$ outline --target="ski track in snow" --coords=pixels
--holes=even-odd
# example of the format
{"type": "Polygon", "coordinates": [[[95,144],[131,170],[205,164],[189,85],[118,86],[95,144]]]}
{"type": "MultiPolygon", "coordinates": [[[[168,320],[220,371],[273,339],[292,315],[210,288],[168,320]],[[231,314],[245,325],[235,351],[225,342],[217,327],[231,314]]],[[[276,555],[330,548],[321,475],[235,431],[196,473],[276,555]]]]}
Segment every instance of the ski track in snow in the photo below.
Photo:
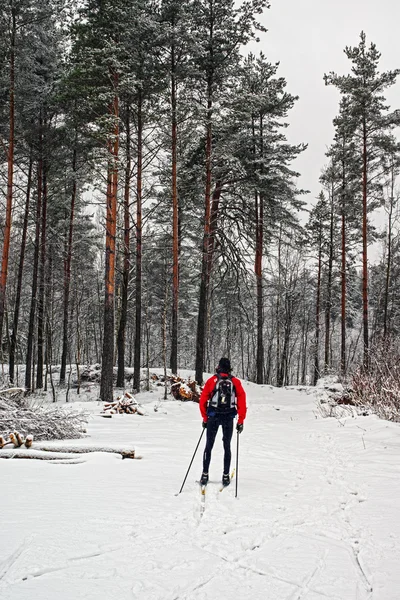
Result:
{"type": "MultiPolygon", "coordinates": [[[[238,600],[400,600],[400,526],[398,522],[398,503],[400,496],[399,427],[370,417],[337,421],[315,417],[315,395],[294,389],[279,389],[245,383],[250,408],[240,443],[238,495],[235,499],[235,480],[220,494],[222,467],[222,444],[220,431],[215,442],[203,514],[197,480],[201,471],[202,443],[182,493],[176,497],[202,428],[197,404],[162,401],[162,411],[153,412],[153,406],[160,401],[155,394],[143,394],[140,399],[147,408],[147,416],[119,415],[107,421],[97,416],[101,408],[98,403],[87,404],[94,415],[88,428],[94,444],[109,443],[134,444],[144,460],[118,460],[115,456],[102,454],[86,455],[84,463],[51,465],[41,461],[0,461],[3,489],[0,522],[3,543],[0,547],[0,597],[24,596],[34,600],[238,600]]],[[[235,436],[232,446],[235,461],[235,436]]]]}

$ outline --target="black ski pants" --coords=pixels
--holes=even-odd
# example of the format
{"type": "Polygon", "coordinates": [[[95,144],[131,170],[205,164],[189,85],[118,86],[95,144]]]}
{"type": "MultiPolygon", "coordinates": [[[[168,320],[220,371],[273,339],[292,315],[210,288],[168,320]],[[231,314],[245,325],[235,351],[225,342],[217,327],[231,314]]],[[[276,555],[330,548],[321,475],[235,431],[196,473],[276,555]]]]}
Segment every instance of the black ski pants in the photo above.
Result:
{"type": "Polygon", "coordinates": [[[217,415],[208,416],[206,434],[207,432],[206,444],[203,456],[203,472],[208,474],[212,451],[219,426],[221,425],[223,435],[224,457],[224,466],[223,471],[226,475],[230,471],[231,455],[231,441],[233,433],[234,415],[217,415]]]}

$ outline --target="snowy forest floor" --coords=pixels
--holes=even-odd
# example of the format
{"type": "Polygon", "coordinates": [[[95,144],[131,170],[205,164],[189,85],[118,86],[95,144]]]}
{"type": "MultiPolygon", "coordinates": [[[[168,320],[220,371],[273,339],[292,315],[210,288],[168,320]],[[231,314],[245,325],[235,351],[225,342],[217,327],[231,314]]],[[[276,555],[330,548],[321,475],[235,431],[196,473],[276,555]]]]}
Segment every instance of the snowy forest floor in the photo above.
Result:
{"type": "MultiPolygon", "coordinates": [[[[281,389],[244,383],[248,398],[248,415],[240,442],[239,494],[235,499],[235,483],[219,493],[222,470],[222,444],[219,432],[213,454],[203,517],[199,488],[194,481],[200,477],[203,440],[182,493],[177,495],[202,429],[198,404],[159,400],[162,391],[137,395],[146,410],[146,416],[115,414],[111,420],[100,417],[101,404],[93,401],[81,403],[92,414],[88,427],[91,443],[133,445],[143,460],[122,460],[119,455],[99,453],[87,455],[85,463],[68,465],[32,460],[0,460],[1,492],[0,597],[39,600],[319,600],[400,600],[400,460],[400,425],[382,421],[373,416],[343,419],[321,418],[316,407],[316,396],[311,390],[281,389]]],[[[235,463],[236,434],[232,444],[235,463]]]]}

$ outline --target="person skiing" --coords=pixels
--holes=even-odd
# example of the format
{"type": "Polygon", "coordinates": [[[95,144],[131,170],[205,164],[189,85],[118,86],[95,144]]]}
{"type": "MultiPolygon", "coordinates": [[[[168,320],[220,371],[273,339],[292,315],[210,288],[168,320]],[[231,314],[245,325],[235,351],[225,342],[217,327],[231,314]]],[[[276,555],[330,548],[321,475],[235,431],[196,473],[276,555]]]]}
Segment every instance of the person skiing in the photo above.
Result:
{"type": "Polygon", "coordinates": [[[246,394],[239,379],[231,375],[231,366],[229,358],[221,358],[216,370],[216,374],[207,380],[200,396],[199,406],[203,421],[202,425],[207,431],[206,444],[203,456],[203,471],[200,481],[200,485],[207,485],[209,477],[208,473],[212,450],[219,426],[222,426],[224,453],[224,463],[222,479],[223,486],[230,485],[231,442],[233,431],[234,416],[238,415],[238,421],[236,427],[238,433],[242,432],[247,409],[246,404],[246,394]]]}

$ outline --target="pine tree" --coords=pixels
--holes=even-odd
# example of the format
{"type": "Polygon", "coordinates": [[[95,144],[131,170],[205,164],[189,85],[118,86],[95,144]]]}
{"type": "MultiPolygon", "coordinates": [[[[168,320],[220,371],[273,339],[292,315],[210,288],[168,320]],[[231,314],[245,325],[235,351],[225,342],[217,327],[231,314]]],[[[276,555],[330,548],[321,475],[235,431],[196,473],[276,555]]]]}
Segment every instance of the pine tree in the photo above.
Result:
{"type": "Polygon", "coordinates": [[[289,169],[290,162],[306,147],[300,146],[290,146],[281,130],[286,126],[285,121],[297,98],[285,91],[286,81],[281,77],[276,77],[278,65],[271,65],[262,53],[257,57],[251,54],[244,60],[239,93],[234,102],[239,111],[238,122],[244,127],[239,138],[239,158],[243,164],[246,174],[246,186],[252,189],[254,198],[255,258],[254,270],[256,275],[257,297],[257,383],[264,383],[263,303],[263,270],[262,266],[266,231],[272,226],[268,218],[282,203],[282,209],[285,202],[296,204],[296,194],[291,180],[297,174],[289,169]]]}
{"type": "Polygon", "coordinates": [[[340,258],[341,298],[340,302],[341,310],[341,354],[340,367],[342,375],[346,373],[347,364],[346,349],[346,336],[347,268],[350,250],[357,241],[359,229],[359,216],[358,205],[361,195],[359,183],[359,174],[361,170],[361,158],[358,153],[354,137],[348,127],[347,113],[348,109],[348,97],[343,97],[341,101],[339,115],[334,119],[335,133],[334,141],[327,154],[335,166],[337,185],[337,201],[335,211],[340,218],[340,258]]]}
{"type": "Polygon", "coordinates": [[[7,184],[6,213],[3,244],[0,278],[0,349],[1,351],[3,332],[3,324],[5,308],[10,243],[11,227],[11,219],[13,199],[14,165],[15,125],[15,53],[18,11],[12,0],[9,5],[10,14],[9,19],[9,80],[9,132],[7,154],[7,163],[8,167],[7,184]]]}
{"type": "Polygon", "coordinates": [[[83,102],[87,112],[86,117],[88,124],[95,125],[107,164],[105,280],[104,319],[101,383],[100,396],[104,402],[112,400],[114,349],[114,316],[116,249],[117,197],[119,171],[120,103],[121,90],[126,84],[130,74],[128,66],[130,60],[129,45],[132,41],[131,21],[135,18],[136,2],[124,2],[116,0],[104,2],[89,0],[80,11],[80,20],[75,26],[73,31],[74,41],[71,78],[77,92],[78,102],[83,102]]]}
{"type": "Polygon", "coordinates": [[[366,42],[366,36],[363,31],[360,36],[360,42],[357,47],[345,47],[345,54],[352,63],[351,75],[340,76],[335,73],[325,74],[325,81],[327,85],[334,85],[347,100],[347,108],[346,112],[348,132],[357,143],[357,148],[362,161],[360,176],[362,195],[362,252],[363,274],[363,345],[364,349],[363,362],[364,368],[368,369],[369,358],[368,289],[368,259],[367,250],[368,246],[367,225],[368,213],[374,206],[374,196],[379,178],[382,174],[381,161],[382,154],[392,151],[393,146],[391,132],[394,127],[400,124],[400,111],[395,111],[389,114],[383,94],[386,89],[394,84],[400,70],[396,70],[379,73],[378,67],[381,56],[373,42],[368,49],[366,42]]]}
{"type": "Polygon", "coordinates": [[[315,332],[313,378],[313,385],[317,385],[316,384],[321,375],[319,356],[321,312],[321,285],[323,261],[328,246],[327,235],[329,220],[329,212],[327,209],[327,203],[325,195],[322,191],[318,197],[318,201],[311,211],[307,229],[309,233],[309,239],[311,244],[311,248],[317,248],[317,274],[316,291],[315,314],[315,332]]]}
{"type": "Polygon", "coordinates": [[[196,343],[195,377],[198,382],[202,383],[205,357],[206,323],[209,306],[209,290],[218,213],[219,201],[221,194],[221,183],[213,175],[213,128],[219,103],[224,94],[228,93],[228,79],[238,65],[240,48],[255,36],[255,30],[261,29],[256,16],[269,6],[267,0],[253,0],[241,3],[237,9],[232,0],[193,0],[192,7],[193,15],[192,24],[195,47],[194,67],[197,72],[197,90],[203,113],[202,117],[205,133],[204,179],[205,193],[204,228],[202,250],[202,261],[196,343]]]}
{"type": "Polygon", "coordinates": [[[189,37],[190,25],[190,6],[177,0],[163,0],[161,4],[161,23],[163,28],[164,38],[163,44],[165,55],[163,66],[168,75],[169,81],[170,129],[170,141],[168,145],[171,156],[171,184],[170,182],[172,205],[172,253],[173,257],[172,276],[172,311],[170,368],[173,373],[177,373],[178,367],[178,331],[179,309],[179,255],[180,243],[179,226],[180,200],[178,196],[178,150],[180,139],[180,121],[185,110],[182,106],[184,102],[184,88],[189,78],[189,51],[191,42],[189,37]]]}

